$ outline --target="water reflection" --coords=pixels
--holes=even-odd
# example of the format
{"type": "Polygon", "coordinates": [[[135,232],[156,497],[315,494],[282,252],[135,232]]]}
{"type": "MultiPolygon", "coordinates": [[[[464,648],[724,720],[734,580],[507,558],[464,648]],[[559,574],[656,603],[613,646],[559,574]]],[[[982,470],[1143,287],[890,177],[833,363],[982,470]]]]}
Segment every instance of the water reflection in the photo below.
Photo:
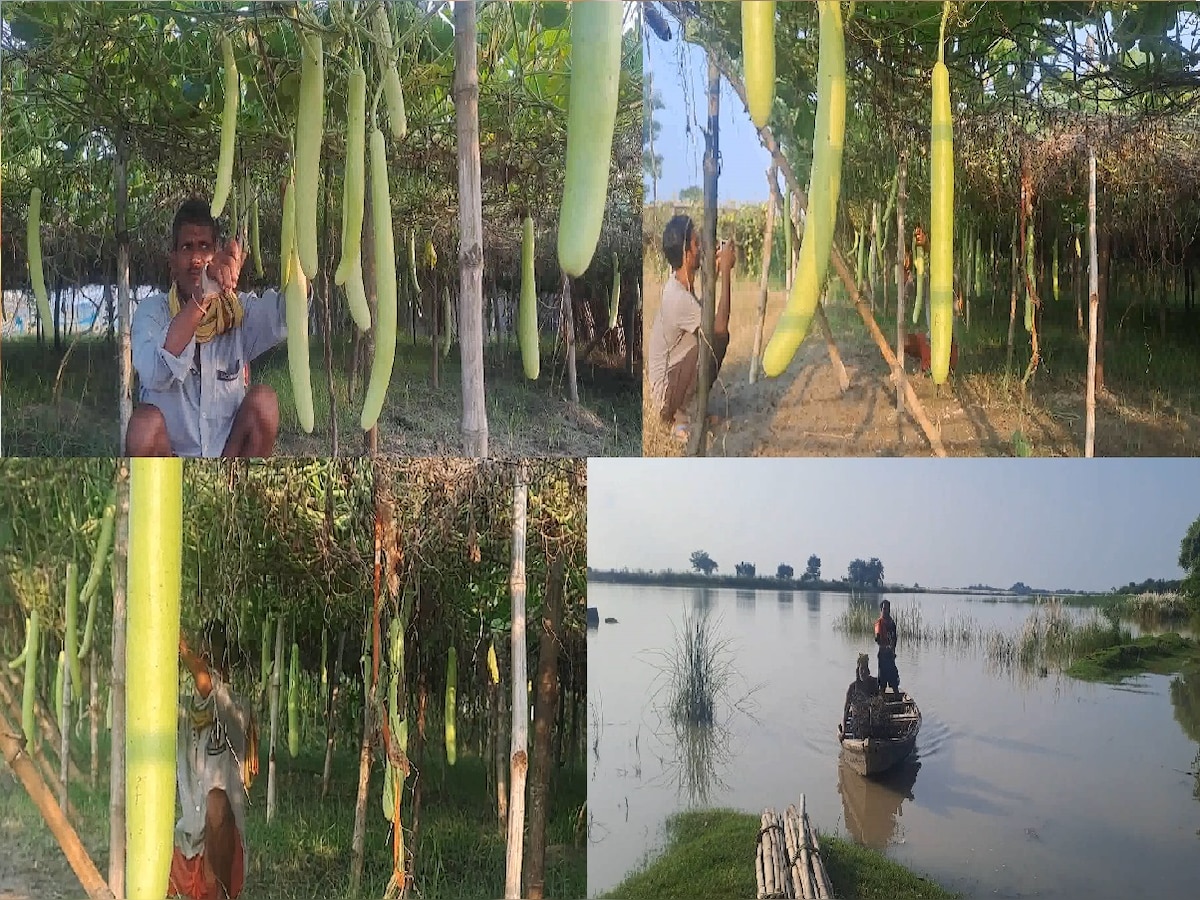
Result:
{"type": "Polygon", "coordinates": [[[1200,670],[1192,669],[1173,679],[1169,690],[1176,720],[1190,739],[1200,744],[1200,670]]]}
{"type": "Polygon", "coordinates": [[[816,591],[806,591],[805,595],[808,611],[819,613],[821,604],[820,593],[816,591]]]}
{"type": "Polygon", "coordinates": [[[755,606],[756,594],[755,590],[737,590],[736,595],[736,603],[737,607],[740,612],[753,612],[755,606]]]}
{"type": "Polygon", "coordinates": [[[777,602],[782,606],[786,605],[790,607],[793,602],[793,592],[790,590],[779,590],[777,593],[777,602]]]}
{"type": "Polygon", "coordinates": [[[704,613],[710,611],[713,607],[716,601],[716,592],[711,588],[705,587],[697,588],[692,591],[692,607],[694,611],[704,613]]]}
{"type": "Polygon", "coordinates": [[[884,850],[897,836],[898,820],[903,814],[903,803],[915,800],[914,785],[922,763],[915,757],[911,757],[898,767],[882,775],[868,778],[859,775],[843,760],[839,762],[838,789],[842,799],[844,820],[850,833],[856,842],[876,850],[884,850]]]}
{"type": "MultiPolygon", "coordinates": [[[[1190,739],[1200,744],[1200,670],[1190,669],[1172,680],[1169,690],[1176,720],[1190,739]]],[[[1195,758],[1192,763],[1191,773],[1194,779],[1193,796],[1200,801],[1200,746],[1198,746],[1195,758]]]]}
{"type": "Polygon", "coordinates": [[[728,786],[717,773],[729,770],[732,760],[731,733],[721,724],[697,725],[678,723],[674,726],[668,746],[668,753],[662,760],[662,773],[657,780],[672,784],[678,797],[684,800],[692,808],[709,806],[714,792],[727,792],[728,786]]]}

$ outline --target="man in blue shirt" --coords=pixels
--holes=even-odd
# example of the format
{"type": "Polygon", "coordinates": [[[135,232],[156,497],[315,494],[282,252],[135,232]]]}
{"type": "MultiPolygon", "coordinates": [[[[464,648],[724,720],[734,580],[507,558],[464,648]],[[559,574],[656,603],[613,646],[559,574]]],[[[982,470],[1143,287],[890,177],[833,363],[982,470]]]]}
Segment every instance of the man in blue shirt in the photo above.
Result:
{"type": "Polygon", "coordinates": [[[157,293],[139,302],[132,323],[132,360],[141,386],[126,435],[127,456],[263,457],[272,455],[279,425],[278,401],[274,390],[266,385],[249,386],[249,362],[286,339],[285,298],[281,290],[266,290],[261,297],[236,291],[244,256],[236,239],[218,249],[218,228],[206,200],[190,199],[181,206],[173,223],[170,262],[172,285],[168,294],[157,293]]]}

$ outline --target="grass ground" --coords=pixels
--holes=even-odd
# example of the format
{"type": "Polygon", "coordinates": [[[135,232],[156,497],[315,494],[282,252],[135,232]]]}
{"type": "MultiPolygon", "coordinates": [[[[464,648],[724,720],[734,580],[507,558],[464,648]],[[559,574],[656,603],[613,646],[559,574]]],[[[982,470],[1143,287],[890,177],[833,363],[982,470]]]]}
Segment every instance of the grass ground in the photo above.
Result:
{"type": "MultiPolygon", "coordinates": [[[[679,813],[668,822],[668,842],[663,854],[629,876],[605,897],[633,900],[711,900],[755,897],[756,893],[755,866],[756,839],[760,828],[760,816],[728,810],[708,810],[679,813]]],[[[917,900],[924,898],[951,898],[957,896],[878,853],[831,835],[820,835],[822,856],[837,898],[844,900],[917,900]]]]}
{"type": "Polygon", "coordinates": [[[1078,659],[1065,670],[1068,675],[1083,680],[1115,683],[1131,676],[1148,672],[1159,674],[1175,674],[1187,667],[1200,669],[1200,645],[1175,633],[1144,636],[1097,650],[1078,659]]]}
{"type": "MultiPolygon", "coordinates": [[[[498,456],[634,456],[642,454],[639,379],[625,375],[621,359],[607,359],[598,351],[578,366],[579,408],[568,403],[562,348],[543,347],[542,375],[534,384],[525,380],[516,344],[502,343],[485,347],[485,380],[490,454],[498,456]]],[[[60,352],[39,347],[30,339],[5,340],[1,377],[4,401],[3,446],[6,456],[116,456],[119,432],[116,404],[117,364],[115,345],[100,339],[84,339],[60,352]]],[[[414,348],[410,336],[400,335],[388,399],[380,419],[380,453],[420,456],[461,453],[461,373],[457,345],[441,363],[439,388],[431,387],[431,348],[424,338],[414,348]]],[[[331,456],[331,399],[320,339],[314,336],[312,351],[312,386],[317,426],[310,436],[301,431],[292,398],[285,345],[280,345],[253,363],[252,382],[272,385],[280,401],[281,423],[276,453],[285,456],[331,456]]],[[[348,388],[352,341],[342,338],[332,349],[340,455],[358,455],[364,447],[359,421],[365,384],[359,383],[352,399],[348,388]]]]}
{"type": "MultiPolygon", "coordinates": [[[[926,456],[932,449],[910,413],[896,416],[896,392],[889,371],[856,310],[844,300],[831,302],[826,309],[851,385],[843,396],[823,342],[815,327],[782,377],[747,383],[759,298],[758,282],[735,282],[731,306],[731,343],[722,372],[711,397],[709,411],[725,418],[710,442],[709,456],[926,456]]],[[[1054,315],[1072,324],[1044,326],[1041,343],[1042,362],[1024,399],[1019,385],[1029,358],[1029,339],[1018,321],[1012,369],[1006,372],[1007,295],[992,308],[991,297],[975,301],[971,330],[960,328],[959,368],[945,386],[935,387],[928,375],[910,375],[914,390],[950,456],[1082,456],[1084,451],[1086,347],[1064,309],[1054,315]]],[[[1200,389],[1192,375],[1200,363],[1200,349],[1179,322],[1166,338],[1131,314],[1117,332],[1126,305],[1115,304],[1110,313],[1105,358],[1107,392],[1098,398],[1095,446],[1097,456],[1187,456],[1200,454],[1200,389]]],[[[679,456],[684,449],[646,408],[643,419],[645,456],[679,456]]],[[[646,268],[645,323],[650,328],[660,305],[663,274],[646,268]]],[[[770,293],[764,332],[768,339],[784,306],[785,294],[777,285],[770,293]]],[[[896,333],[894,313],[876,312],[877,323],[892,344],[896,333]]]]}
{"type": "MultiPolygon", "coordinates": [[[[267,769],[264,748],[261,773],[251,789],[247,825],[250,857],[243,900],[319,900],[352,897],[348,890],[357,777],[357,753],[349,749],[336,754],[331,797],[320,801],[322,754],[315,749],[291,760],[284,751],[279,756],[276,817],[269,826],[265,820],[267,769]]],[[[412,895],[428,898],[491,898],[504,896],[505,838],[497,828],[494,802],[486,795],[483,766],[475,756],[464,756],[443,776],[440,766],[430,766],[423,774],[423,795],[412,895]]],[[[61,851],[23,789],[6,769],[0,771],[0,893],[2,900],[51,900],[80,897],[82,892],[61,851]]],[[[581,898],[586,894],[586,851],[575,826],[586,795],[583,769],[561,772],[552,789],[553,815],[548,830],[546,898],[581,898]]],[[[382,897],[391,872],[390,826],[381,813],[382,774],[378,765],[373,767],[361,897],[382,897]]],[[[102,875],[108,874],[108,804],[106,784],[95,792],[73,787],[71,797],[83,820],[75,825],[102,875]]],[[[402,815],[411,828],[411,795],[406,791],[402,815]]],[[[86,772],[86,747],[75,751],[86,772]]]]}

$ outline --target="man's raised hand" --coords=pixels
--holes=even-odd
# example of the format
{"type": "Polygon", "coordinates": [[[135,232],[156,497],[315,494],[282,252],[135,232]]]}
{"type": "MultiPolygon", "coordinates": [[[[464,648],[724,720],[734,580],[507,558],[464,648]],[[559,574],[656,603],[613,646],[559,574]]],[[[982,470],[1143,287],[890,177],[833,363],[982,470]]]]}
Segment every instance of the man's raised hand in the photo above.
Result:
{"type": "Polygon", "coordinates": [[[222,292],[236,292],[242,266],[244,262],[244,253],[237,239],[230,239],[222,250],[214,256],[208,267],[208,275],[218,286],[222,292]]]}

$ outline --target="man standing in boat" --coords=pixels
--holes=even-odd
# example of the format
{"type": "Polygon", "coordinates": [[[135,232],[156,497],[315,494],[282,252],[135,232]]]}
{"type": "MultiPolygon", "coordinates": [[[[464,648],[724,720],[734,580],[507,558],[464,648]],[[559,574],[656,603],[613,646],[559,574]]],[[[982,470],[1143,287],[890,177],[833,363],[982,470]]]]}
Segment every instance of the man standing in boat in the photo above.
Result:
{"type": "Polygon", "coordinates": [[[875,641],[878,646],[878,679],[880,692],[885,691],[890,685],[895,692],[899,693],[899,676],[896,664],[897,626],[890,612],[890,601],[885,599],[880,602],[881,613],[875,624],[875,641]]]}

